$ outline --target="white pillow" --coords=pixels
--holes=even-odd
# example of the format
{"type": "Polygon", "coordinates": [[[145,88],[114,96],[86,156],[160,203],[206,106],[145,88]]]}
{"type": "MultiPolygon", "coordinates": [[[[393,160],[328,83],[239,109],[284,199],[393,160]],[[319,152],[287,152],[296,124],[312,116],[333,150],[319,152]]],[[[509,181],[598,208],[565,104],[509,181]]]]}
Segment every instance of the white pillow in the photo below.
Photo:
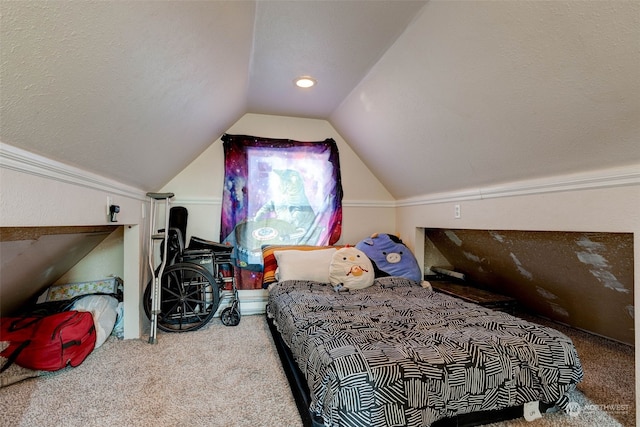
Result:
{"type": "Polygon", "coordinates": [[[335,248],[326,248],[328,249],[308,250],[294,250],[274,251],[274,255],[276,259],[278,267],[278,281],[293,280],[307,280],[325,283],[329,283],[329,268],[333,255],[338,250],[335,248]]]}
{"type": "Polygon", "coordinates": [[[95,348],[100,347],[106,340],[112,332],[116,321],[117,314],[118,300],[114,297],[106,295],[87,295],[77,300],[73,305],[72,310],[91,312],[93,317],[96,330],[96,339],[95,348]]]}

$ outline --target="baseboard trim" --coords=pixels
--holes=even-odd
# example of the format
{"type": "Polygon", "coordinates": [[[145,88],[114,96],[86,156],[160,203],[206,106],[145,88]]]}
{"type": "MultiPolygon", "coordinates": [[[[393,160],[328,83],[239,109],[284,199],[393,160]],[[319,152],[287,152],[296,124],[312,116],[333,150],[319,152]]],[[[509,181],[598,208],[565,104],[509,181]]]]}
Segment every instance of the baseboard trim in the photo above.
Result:
{"type": "MultiPolygon", "coordinates": [[[[265,290],[240,290],[238,293],[240,312],[241,315],[249,315],[266,314],[266,306],[268,299],[268,292],[265,290]]],[[[229,306],[231,302],[232,294],[230,291],[223,291],[218,311],[216,317],[225,308],[229,306]]]]}

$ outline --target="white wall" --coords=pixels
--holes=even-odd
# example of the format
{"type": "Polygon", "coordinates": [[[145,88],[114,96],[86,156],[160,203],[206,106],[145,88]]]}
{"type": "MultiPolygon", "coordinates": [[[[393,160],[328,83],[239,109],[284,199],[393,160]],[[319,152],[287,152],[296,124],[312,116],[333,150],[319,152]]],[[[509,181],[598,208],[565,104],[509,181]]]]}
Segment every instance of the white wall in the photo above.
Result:
{"type": "Polygon", "coordinates": [[[639,277],[638,258],[640,231],[640,165],[630,167],[596,171],[577,175],[550,177],[544,179],[511,183],[498,187],[477,188],[453,193],[434,195],[397,201],[397,231],[413,238],[408,240],[412,246],[419,242],[418,246],[423,246],[418,230],[423,227],[510,230],[631,232],[635,234],[635,251],[636,281],[639,277]],[[461,218],[454,217],[454,205],[460,205],[461,218]]]}
{"type": "MultiPolygon", "coordinates": [[[[394,199],[330,124],[324,120],[320,120],[253,114],[246,114],[226,132],[230,134],[239,134],[273,138],[283,138],[304,141],[321,141],[327,138],[333,138],[337,143],[340,158],[343,192],[343,232],[339,243],[355,243],[375,232],[394,232],[396,223],[394,199]]],[[[185,206],[189,209],[187,237],[194,235],[216,241],[220,241],[220,209],[224,171],[224,156],[222,142],[219,138],[206,151],[160,190],[164,192],[172,192],[176,194],[174,204],[185,206]]]]}
{"type": "MultiPolygon", "coordinates": [[[[540,180],[511,183],[500,187],[480,188],[453,193],[427,196],[421,199],[397,200],[397,232],[408,237],[405,241],[416,253],[417,259],[423,259],[424,243],[423,228],[479,229],[502,230],[604,232],[634,232],[634,285],[640,284],[640,165],[632,167],[595,171],[578,175],[551,177],[540,180]],[[454,205],[460,205],[461,218],[454,217],[454,205]]],[[[635,296],[637,305],[640,295],[636,288],[635,296]]]]}
{"type": "MultiPolygon", "coordinates": [[[[354,244],[375,232],[394,232],[396,221],[394,199],[330,124],[323,120],[253,114],[246,114],[227,131],[227,133],[306,141],[321,141],[332,137],[338,146],[343,190],[343,214],[342,235],[338,244],[354,244]]],[[[186,206],[189,211],[187,234],[187,241],[193,235],[215,241],[220,241],[220,217],[224,172],[224,157],[222,141],[218,139],[206,151],[160,190],[164,192],[172,192],[176,194],[174,205],[186,206]]],[[[266,290],[247,291],[239,291],[242,315],[263,312],[266,301],[266,290]]],[[[221,307],[225,304],[224,298],[221,307]]]]}
{"type": "Polygon", "coordinates": [[[85,257],[72,268],[60,277],[54,284],[74,283],[88,280],[88,278],[98,279],[116,276],[122,278],[124,274],[124,230],[119,227],[97,246],[85,257]]]}
{"type": "MultiPolygon", "coordinates": [[[[99,246],[100,261],[111,265],[97,264],[93,253],[64,276],[72,281],[93,280],[93,273],[103,276],[105,272],[121,274],[125,285],[125,338],[138,338],[147,322],[141,307],[140,298],[149,276],[146,254],[148,230],[148,202],[143,191],[8,145],[0,143],[0,181],[2,185],[2,196],[0,200],[0,227],[42,226],[69,226],[111,224],[107,217],[107,199],[121,207],[117,224],[123,225],[123,234],[115,240],[124,244],[105,256],[103,249],[107,246],[113,249],[113,239],[99,246]],[[134,317],[126,313],[138,313],[134,317]]],[[[343,233],[339,243],[355,243],[375,232],[395,232],[395,206],[393,198],[329,123],[321,120],[247,114],[229,129],[227,133],[311,141],[333,138],[339,147],[344,196],[343,201],[343,233]]],[[[176,194],[173,204],[186,206],[189,210],[188,236],[193,235],[219,241],[220,214],[223,174],[223,152],[221,140],[217,140],[201,155],[159,191],[170,191],[176,194]]],[[[264,306],[264,291],[244,291],[241,297],[245,304],[242,312],[261,311],[264,306]]]]}
{"type": "MultiPolygon", "coordinates": [[[[140,293],[147,273],[143,253],[147,226],[143,214],[143,206],[146,202],[144,192],[94,174],[0,143],[0,179],[2,194],[0,201],[0,227],[53,226],[112,225],[107,216],[107,198],[121,207],[117,224],[123,225],[124,245],[117,260],[110,254],[107,262],[112,264],[108,268],[103,265],[98,269],[83,270],[88,276],[92,270],[101,275],[104,271],[121,272],[125,285],[124,291],[125,305],[125,338],[139,338],[144,314],[140,310],[140,293]],[[127,312],[138,314],[126,316],[127,312]]],[[[81,277],[76,275],[77,280],[92,280],[99,277],[81,277]]]]}

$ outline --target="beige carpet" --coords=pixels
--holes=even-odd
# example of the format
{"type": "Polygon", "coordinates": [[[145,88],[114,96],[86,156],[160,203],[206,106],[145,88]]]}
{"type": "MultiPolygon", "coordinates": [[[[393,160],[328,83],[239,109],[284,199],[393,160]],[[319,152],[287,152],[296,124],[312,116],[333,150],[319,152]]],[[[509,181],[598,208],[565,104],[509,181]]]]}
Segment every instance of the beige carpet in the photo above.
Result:
{"type": "Polygon", "coordinates": [[[569,336],[573,341],[583,366],[584,374],[583,380],[578,386],[578,391],[589,399],[581,407],[581,411],[578,420],[585,419],[593,412],[605,411],[614,419],[608,424],[590,424],[594,426],[615,426],[636,427],[635,366],[635,355],[634,348],[553,322],[519,313],[520,317],[555,328],[569,336]]]}
{"type": "MultiPolygon", "coordinates": [[[[0,389],[0,426],[9,427],[141,426],[280,426],[300,427],[301,421],[263,316],[244,316],[237,327],[224,327],[217,318],[200,331],[180,334],[159,334],[159,344],[151,345],[144,340],[119,341],[111,337],[101,348],[93,352],[82,365],[42,377],[26,380],[0,389]]],[[[545,414],[543,418],[529,423],[521,419],[493,426],[611,426],[628,425],[608,415],[577,390],[571,397],[580,411],[574,418],[564,413],[545,414]]]]}
{"type": "Polygon", "coordinates": [[[54,375],[27,380],[0,389],[0,426],[28,427],[143,426],[298,426],[301,422],[285,376],[271,340],[266,322],[262,316],[245,316],[237,327],[225,327],[216,317],[202,330],[187,333],[165,334],[158,332],[158,345],[150,345],[144,340],[130,340],[120,341],[110,338],[103,346],[96,350],[79,367],[64,370],[54,375]]]}

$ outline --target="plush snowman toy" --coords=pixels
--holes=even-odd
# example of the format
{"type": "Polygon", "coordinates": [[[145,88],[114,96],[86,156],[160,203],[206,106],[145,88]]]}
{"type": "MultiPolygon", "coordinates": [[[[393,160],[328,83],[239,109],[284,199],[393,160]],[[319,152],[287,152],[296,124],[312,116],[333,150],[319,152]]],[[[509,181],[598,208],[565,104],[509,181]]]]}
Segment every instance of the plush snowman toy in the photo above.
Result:
{"type": "Polygon", "coordinates": [[[365,253],[354,247],[345,247],[336,251],[333,256],[329,273],[330,283],[335,286],[338,291],[343,288],[351,290],[362,289],[372,285],[374,280],[374,272],[372,263],[365,253]]]}

